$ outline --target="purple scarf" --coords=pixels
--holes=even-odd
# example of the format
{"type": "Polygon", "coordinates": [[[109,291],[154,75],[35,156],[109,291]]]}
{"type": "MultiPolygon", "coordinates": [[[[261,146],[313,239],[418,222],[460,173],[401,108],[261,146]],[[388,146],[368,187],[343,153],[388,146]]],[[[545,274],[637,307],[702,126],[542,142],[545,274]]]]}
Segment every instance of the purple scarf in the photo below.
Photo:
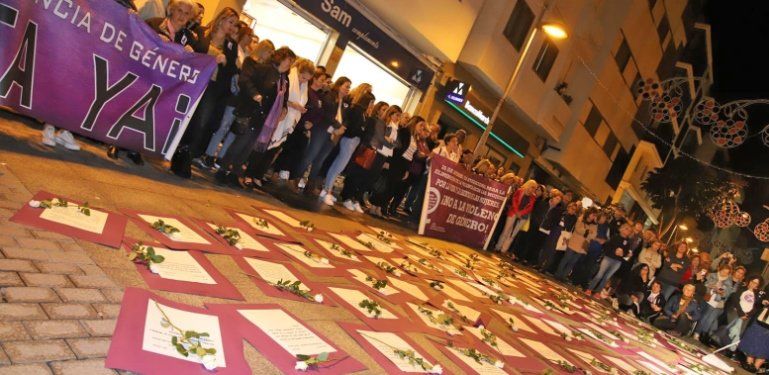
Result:
{"type": "Polygon", "coordinates": [[[275,130],[280,120],[284,95],[286,90],[286,82],[284,77],[282,74],[277,84],[277,94],[268,114],[265,119],[263,126],[254,145],[254,150],[261,153],[267,150],[275,130]]]}

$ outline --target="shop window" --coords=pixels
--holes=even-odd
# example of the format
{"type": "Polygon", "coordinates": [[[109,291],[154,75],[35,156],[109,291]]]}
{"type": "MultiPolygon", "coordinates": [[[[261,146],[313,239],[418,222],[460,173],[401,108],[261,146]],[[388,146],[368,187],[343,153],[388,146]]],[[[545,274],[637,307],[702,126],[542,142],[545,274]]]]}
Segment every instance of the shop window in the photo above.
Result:
{"type": "Polygon", "coordinates": [[[623,35],[622,41],[615,55],[615,60],[620,72],[624,72],[625,68],[630,60],[632,54],[628,44],[626,40],[623,35]]]}
{"type": "Polygon", "coordinates": [[[374,94],[377,101],[384,101],[388,103],[403,106],[408,96],[411,89],[408,85],[393,73],[381,65],[352,43],[348,43],[335,72],[333,77],[338,77],[345,76],[352,80],[353,87],[361,83],[368,83],[372,85],[374,94]]]}
{"type": "Polygon", "coordinates": [[[521,50],[527,34],[531,27],[534,20],[534,14],[530,7],[527,5],[525,0],[518,0],[508,21],[503,31],[504,36],[506,37],[517,51],[521,50]]]}
{"type": "Polygon", "coordinates": [[[556,45],[549,39],[545,38],[541,48],[537,55],[533,68],[537,75],[543,82],[546,81],[550,71],[557,57],[559,51],[556,45]]]}
{"type": "Polygon", "coordinates": [[[330,31],[322,29],[276,0],[247,0],[242,11],[256,20],[250,25],[253,29],[255,34],[261,39],[270,39],[276,47],[287,46],[293,50],[298,56],[306,58],[318,64],[323,51],[330,37],[330,31]]]}
{"type": "Polygon", "coordinates": [[[585,121],[584,125],[591,137],[595,136],[600,124],[603,120],[602,116],[600,112],[597,107],[593,103],[590,113],[585,121]]]}

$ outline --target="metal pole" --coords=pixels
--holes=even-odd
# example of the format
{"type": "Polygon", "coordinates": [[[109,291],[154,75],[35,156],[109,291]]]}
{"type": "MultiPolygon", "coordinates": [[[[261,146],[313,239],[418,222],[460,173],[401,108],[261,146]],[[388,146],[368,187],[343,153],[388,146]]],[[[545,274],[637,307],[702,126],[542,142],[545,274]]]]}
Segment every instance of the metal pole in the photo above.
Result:
{"type": "Polygon", "coordinates": [[[506,100],[517,80],[524,62],[527,56],[545,13],[549,6],[549,2],[546,2],[543,7],[542,11],[538,15],[533,24],[534,25],[529,32],[526,42],[506,87],[494,110],[487,126],[476,145],[473,155],[476,159],[480,152],[482,146],[486,144],[489,136],[497,118],[506,100]]]}

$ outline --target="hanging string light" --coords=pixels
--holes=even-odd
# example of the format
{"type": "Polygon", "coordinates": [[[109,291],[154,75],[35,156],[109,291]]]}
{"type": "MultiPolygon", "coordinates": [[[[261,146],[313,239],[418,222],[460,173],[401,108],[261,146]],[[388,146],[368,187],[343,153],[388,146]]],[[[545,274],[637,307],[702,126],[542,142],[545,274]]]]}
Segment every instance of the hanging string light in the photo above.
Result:
{"type": "MultiPolygon", "coordinates": [[[[612,101],[616,108],[618,108],[633,118],[633,122],[637,124],[643,128],[647,134],[661,144],[677,150],[677,154],[690,159],[710,168],[732,175],[754,180],[769,181],[769,176],[761,176],[744,173],[715,165],[677,148],[676,146],[658,135],[644,123],[635,118],[635,114],[624,107],[613,93],[602,81],[598,76],[589,66],[579,54],[577,58],[591,76],[598,86],[604,90],[607,97],[612,101]]],[[[762,138],[769,147],[769,124],[762,132],[762,138]]],[[[708,116],[712,116],[713,109],[717,108],[720,113],[720,106],[716,107],[717,103],[713,99],[713,105],[711,112],[708,116]]],[[[703,112],[703,116],[707,114],[703,112]]]]}

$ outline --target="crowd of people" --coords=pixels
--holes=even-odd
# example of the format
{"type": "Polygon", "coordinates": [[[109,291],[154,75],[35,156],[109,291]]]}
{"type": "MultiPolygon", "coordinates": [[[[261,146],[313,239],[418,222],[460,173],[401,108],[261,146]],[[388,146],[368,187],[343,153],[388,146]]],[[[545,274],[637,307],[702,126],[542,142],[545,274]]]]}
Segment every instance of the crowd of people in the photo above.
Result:
{"type": "MultiPolygon", "coordinates": [[[[115,0],[143,17],[165,42],[182,44],[188,51],[214,56],[217,66],[170,164],[172,173],[190,179],[192,167],[215,174],[215,181],[241,189],[261,188],[264,183],[284,182],[293,192],[317,195],[325,204],[334,205],[338,196],[347,210],[379,216],[393,216],[402,205],[406,213],[418,217],[426,185],[428,164],[436,154],[453,161],[473,172],[512,186],[505,213],[493,237],[493,250],[581,288],[588,296],[615,301],[617,308],[628,311],[660,328],[682,336],[690,335],[708,345],[732,345],[731,350],[745,354],[745,367],[752,370],[760,369],[769,355],[769,297],[760,277],[746,276],[746,269],[736,263],[736,258],[726,251],[713,261],[708,254],[692,251],[685,241],[670,247],[642,223],[629,220],[621,207],[585,208],[577,202],[573,192],[551,189],[532,180],[525,181],[487,159],[475,160],[473,152],[464,148],[465,131],[443,132],[439,124],[430,124],[423,117],[411,115],[395,104],[376,100],[373,85],[338,76],[334,81],[325,68],[295,54],[288,46],[276,47],[270,40],[258,38],[233,8],[223,8],[208,25],[202,25],[204,7],[190,0],[150,1],[138,11],[131,0],[115,0]],[[339,175],[345,175],[342,189],[335,193],[339,175]]],[[[45,125],[42,143],[53,146],[60,144],[72,150],[80,149],[72,134],[45,125]]],[[[123,150],[110,145],[107,155],[116,159],[123,150]]],[[[129,151],[126,157],[141,165],[140,155],[129,151]]]]}
{"type": "Polygon", "coordinates": [[[714,259],[707,253],[690,249],[686,241],[676,242],[669,246],[641,222],[629,220],[623,207],[612,206],[602,210],[594,206],[586,208],[576,202],[572,192],[546,188],[531,180],[522,184],[510,196],[504,221],[500,222],[493,249],[517,262],[524,263],[563,282],[583,289],[586,295],[611,302],[617,309],[631,313],[661,329],[683,337],[689,336],[711,347],[728,346],[734,359],[741,352],[744,356],[743,367],[752,372],[760,371],[769,355],[769,285],[765,286],[761,277],[746,275],[746,269],[731,252],[724,252],[714,259]]]}
{"type": "MultiPolygon", "coordinates": [[[[429,162],[436,154],[451,160],[479,174],[509,183],[516,178],[487,159],[475,160],[472,152],[463,148],[467,133],[462,129],[452,132],[442,131],[441,126],[405,112],[399,105],[376,100],[374,87],[369,83],[352,81],[344,75],[333,80],[325,68],[297,55],[287,46],[277,47],[269,39],[260,39],[233,8],[225,7],[206,25],[202,24],[204,6],[191,0],[149,1],[138,11],[131,0],[119,0],[121,4],[134,11],[166,42],[180,44],[189,52],[207,54],[216,59],[217,67],[205,90],[171,161],[170,170],[179,177],[192,178],[192,167],[214,174],[215,182],[246,190],[261,188],[264,183],[285,183],[291,190],[317,196],[327,205],[334,205],[340,197],[342,205],[349,210],[382,217],[395,215],[401,205],[410,217],[417,219],[425,190],[429,162]],[[344,175],[343,188],[335,190],[340,175],[344,175]]],[[[56,132],[53,126],[45,124],[42,143],[53,146],[58,143],[72,150],[80,149],[75,138],[67,131],[56,132]]],[[[124,151],[109,145],[107,155],[115,160],[124,151]]],[[[142,157],[133,151],[125,155],[136,164],[143,164],[142,157]]]]}

